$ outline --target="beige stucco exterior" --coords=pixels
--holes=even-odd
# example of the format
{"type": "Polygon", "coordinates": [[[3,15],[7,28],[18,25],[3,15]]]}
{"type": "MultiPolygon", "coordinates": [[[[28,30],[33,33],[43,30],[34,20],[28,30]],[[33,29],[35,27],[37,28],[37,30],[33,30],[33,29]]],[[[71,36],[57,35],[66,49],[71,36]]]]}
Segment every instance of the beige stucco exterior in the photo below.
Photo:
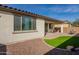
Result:
{"type": "MultiPolygon", "coordinates": [[[[36,18],[36,30],[32,30],[31,32],[29,29],[28,31],[23,31],[23,32],[21,31],[21,32],[14,32],[14,15],[12,13],[9,13],[9,12],[0,11],[0,42],[1,44],[12,44],[12,43],[21,42],[27,40],[35,39],[35,38],[43,38],[45,33],[45,23],[48,23],[49,24],[49,23],[52,23],[53,26],[55,27],[60,27],[61,28],[61,33],[66,32],[69,30],[69,24],[65,24],[64,22],[63,24],[58,24],[52,21],[48,21],[44,19],[41,19],[41,18],[36,18]],[[63,30],[67,28],[67,30],[63,30]]],[[[51,29],[51,31],[53,31],[53,28],[51,29]]],[[[48,28],[50,30],[49,28],[48,28]]],[[[49,27],[49,26],[48,26],[49,27]]]]}
{"type": "Polygon", "coordinates": [[[0,11],[0,43],[3,44],[11,44],[15,42],[20,42],[21,41],[28,40],[36,38],[42,38],[44,35],[44,29],[45,25],[43,24],[45,24],[45,20],[44,20],[37,18],[36,21],[36,30],[34,31],[29,31],[25,32],[21,33],[23,32],[19,33],[14,33],[14,15],[10,13],[0,11]]]}
{"type": "Polygon", "coordinates": [[[60,27],[61,29],[61,33],[69,33],[71,28],[71,25],[67,23],[64,23],[60,24],[55,24],[54,27],[60,27]]]}
{"type": "Polygon", "coordinates": [[[63,25],[63,27],[69,27],[69,24],[67,24],[63,23],[63,24],[55,24],[55,27],[61,27],[61,25],[63,25]]]}

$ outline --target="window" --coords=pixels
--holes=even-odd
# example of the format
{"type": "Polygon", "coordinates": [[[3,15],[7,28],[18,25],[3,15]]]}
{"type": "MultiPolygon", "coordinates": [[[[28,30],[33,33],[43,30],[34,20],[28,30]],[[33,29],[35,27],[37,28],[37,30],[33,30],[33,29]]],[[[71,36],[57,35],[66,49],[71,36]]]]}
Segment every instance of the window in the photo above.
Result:
{"type": "Polygon", "coordinates": [[[49,29],[52,29],[52,24],[49,24],[49,29]]]}
{"type": "Polygon", "coordinates": [[[34,30],[36,29],[36,21],[34,17],[31,21],[31,29],[34,30]]]}
{"type": "Polygon", "coordinates": [[[21,29],[21,16],[14,16],[14,31],[20,31],[21,29]]]}
{"type": "Polygon", "coordinates": [[[25,30],[31,30],[31,18],[29,17],[23,16],[22,19],[22,29],[25,30]]]}
{"type": "Polygon", "coordinates": [[[36,22],[35,18],[30,17],[26,16],[16,16],[15,14],[14,19],[14,31],[19,31],[32,30],[36,30],[36,22]]]}

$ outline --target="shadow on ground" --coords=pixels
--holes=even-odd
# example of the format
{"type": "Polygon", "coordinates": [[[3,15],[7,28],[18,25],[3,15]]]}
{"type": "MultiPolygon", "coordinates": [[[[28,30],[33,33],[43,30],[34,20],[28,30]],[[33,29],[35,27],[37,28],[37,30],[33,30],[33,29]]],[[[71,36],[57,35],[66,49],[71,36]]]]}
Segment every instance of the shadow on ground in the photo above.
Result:
{"type": "Polygon", "coordinates": [[[71,37],[71,38],[58,46],[57,47],[51,50],[46,53],[44,55],[79,55],[79,50],[76,51],[74,50],[75,48],[79,48],[79,34],[76,34],[75,36],[71,37]],[[69,45],[73,45],[74,46],[74,49],[72,51],[68,51],[66,48],[63,50],[62,47],[65,46],[65,47],[69,45]],[[74,45],[73,44],[72,42],[74,41],[74,45]],[[77,37],[75,38],[75,37],[77,37]],[[77,43],[75,44],[75,43],[77,43]],[[74,40],[75,39],[75,40],[74,40]]]}
{"type": "Polygon", "coordinates": [[[6,45],[2,44],[0,44],[0,55],[6,55],[6,45]]]}

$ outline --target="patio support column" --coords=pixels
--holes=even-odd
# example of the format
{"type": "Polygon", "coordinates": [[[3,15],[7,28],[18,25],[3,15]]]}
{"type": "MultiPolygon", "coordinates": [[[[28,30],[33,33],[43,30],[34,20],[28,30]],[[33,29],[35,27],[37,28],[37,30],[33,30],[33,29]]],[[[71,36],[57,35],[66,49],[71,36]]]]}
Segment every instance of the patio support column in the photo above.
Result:
{"type": "Polygon", "coordinates": [[[48,24],[48,33],[49,31],[49,22],[48,24]]]}
{"type": "Polygon", "coordinates": [[[52,31],[53,32],[54,32],[54,28],[55,28],[53,24],[52,28],[53,26],[52,31]]]}
{"type": "Polygon", "coordinates": [[[63,33],[63,23],[61,26],[61,33],[63,33]]]}

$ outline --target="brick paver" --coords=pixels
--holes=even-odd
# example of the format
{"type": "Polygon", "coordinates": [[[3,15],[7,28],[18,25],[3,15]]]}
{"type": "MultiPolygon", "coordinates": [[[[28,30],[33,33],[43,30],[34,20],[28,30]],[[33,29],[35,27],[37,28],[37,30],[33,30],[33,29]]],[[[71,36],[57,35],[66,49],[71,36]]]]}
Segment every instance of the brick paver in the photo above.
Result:
{"type": "Polygon", "coordinates": [[[52,47],[50,47],[43,42],[43,39],[32,39],[34,40],[29,40],[22,42],[21,42],[14,44],[7,45],[7,51],[9,54],[16,55],[35,55],[44,54],[50,50],[54,48],[52,47]]]}
{"type": "MultiPolygon", "coordinates": [[[[65,54],[63,55],[72,54],[79,54],[79,53],[76,52],[64,51],[62,49],[58,49],[50,46],[45,43],[42,38],[38,38],[38,39],[27,40],[23,42],[19,42],[14,44],[7,45],[7,50],[5,50],[9,53],[7,54],[18,55],[40,55],[47,54],[45,55],[49,54],[53,54],[52,55],[54,54],[59,55],[59,54],[61,55],[65,54]]],[[[63,35],[67,35],[67,36],[70,34],[60,33],[52,33],[54,34],[50,33],[47,33],[46,37],[49,38],[53,38],[63,35]]],[[[75,34],[74,35],[70,35],[70,36],[74,36],[75,34]]]]}

